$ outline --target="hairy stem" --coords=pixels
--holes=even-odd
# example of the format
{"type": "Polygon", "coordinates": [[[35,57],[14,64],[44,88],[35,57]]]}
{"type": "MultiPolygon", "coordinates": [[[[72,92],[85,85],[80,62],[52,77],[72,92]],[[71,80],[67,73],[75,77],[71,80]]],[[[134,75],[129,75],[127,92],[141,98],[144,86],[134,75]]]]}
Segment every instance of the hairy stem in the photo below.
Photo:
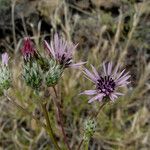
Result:
{"type": "Polygon", "coordinates": [[[71,149],[67,140],[67,139],[64,127],[61,114],[62,114],[61,110],[59,105],[57,92],[55,87],[53,87],[53,88],[55,95],[56,99],[54,100],[53,100],[55,105],[57,109],[57,116],[58,120],[60,123],[61,131],[63,135],[63,138],[64,142],[66,145],[68,149],[68,150],[72,150],[71,149]]]}

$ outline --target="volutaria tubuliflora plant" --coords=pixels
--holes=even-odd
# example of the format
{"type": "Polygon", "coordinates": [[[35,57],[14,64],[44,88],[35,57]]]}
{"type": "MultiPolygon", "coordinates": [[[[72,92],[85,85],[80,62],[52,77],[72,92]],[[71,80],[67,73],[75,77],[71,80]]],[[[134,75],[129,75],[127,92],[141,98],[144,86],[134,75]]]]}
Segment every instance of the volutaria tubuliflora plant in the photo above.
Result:
{"type": "Polygon", "coordinates": [[[23,57],[24,62],[22,72],[22,76],[26,84],[33,89],[34,93],[38,98],[36,105],[40,105],[46,122],[42,122],[35,116],[31,114],[28,110],[24,108],[15,101],[11,99],[7,93],[7,90],[11,87],[12,83],[12,74],[9,68],[8,62],[9,58],[7,53],[2,54],[2,61],[0,69],[0,94],[2,95],[4,94],[11,103],[12,103],[19,109],[28,115],[29,115],[38,123],[40,127],[45,129],[54,145],[55,149],[58,150],[64,149],[58,143],[57,139],[55,137],[54,128],[51,124],[51,121],[49,117],[49,113],[47,107],[48,100],[43,100],[40,92],[44,89],[49,90],[49,87],[53,89],[55,94],[55,98],[53,101],[54,107],[56,107],[57,113],[57,119],[60,124],[61,130],[63,137],[63,141],[65,145],[66,149],[70,150],[72,149],[68,141],[66,133],[64,128],[62,116],[62,110],[61,112],[58,96],[58,92],[56,86],[61,78],[63,74],[65,69],[70,68],[77,68],[82,67],[83,73],[86,77],[88,79],[95,85],[95,88],[91,90],[86,90],[79,94],[81,95],[84,94],[92,97],[89,99],[88,103],[97,102],[101,103],[98,112],[93,115],[84,121],[84,132],[83,137],[81,141],[78,146],[78,150],[79,150],[84,143],[84,149],[88,149],[88,144],[90,139],[93,135],[96,130],[97,125],[96,120],[99,113],[102,108],[111,101],[117,100],[118,96],[122,96],[124,93],[118,92],[121,87],[126,86],[129,82],[130,76],[128,72],[126,74],[125,69],[119,72],[119,65],[113,67],[113,62],[103,63],[103,69],[101,72],[97,71],[95,67],[91,64],[92,72],[91,72],[83,66],[86,62],[73,63],[73,52],[77,46],[72,43],[65,40],[56,33],[49,45],[45,40],[43,46],[46,51],[46,56],[41,55],[30,38],[25,38],[24,41],[23,46],[21,50],[23,57]]]}

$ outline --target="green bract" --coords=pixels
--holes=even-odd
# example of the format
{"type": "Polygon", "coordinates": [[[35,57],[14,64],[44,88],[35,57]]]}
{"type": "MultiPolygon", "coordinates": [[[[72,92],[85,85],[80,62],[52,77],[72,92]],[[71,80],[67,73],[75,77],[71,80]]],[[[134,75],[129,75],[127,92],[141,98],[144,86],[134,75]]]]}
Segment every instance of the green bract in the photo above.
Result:
{"type": "Polygon", "coordinates": [[[95,123],[94,119],[87,119],[84,123],[84,134],[83,139],[86,141],[88,141],[93,135],[96,129],[96,121],[95,123]]]}
{"type": "Polygon", "coordinates": [[[42,84],[42,71],[39,65],[35,62],[31,63],[29,62],[25,64],[24,67],[23,76],[27,85],[34,89],[39,89],[42,84]]]}
{"type": "Polygon", "coordinates": [[[2,66],[0,69],[0,96],[3,92],[3,90],[6,90],[10,87],[11,83],[11,74],[9,70],[6,66],[2,66]]]}
{"type": "Polygon", "coordinates": [[[53,86],[57,84],[62,74],[63,70],[60,65],[59,65],[53,60],[52,59],[49,63],[49,69],[46,73],[45,76],[45,83],[48,87],[53,86]]]}

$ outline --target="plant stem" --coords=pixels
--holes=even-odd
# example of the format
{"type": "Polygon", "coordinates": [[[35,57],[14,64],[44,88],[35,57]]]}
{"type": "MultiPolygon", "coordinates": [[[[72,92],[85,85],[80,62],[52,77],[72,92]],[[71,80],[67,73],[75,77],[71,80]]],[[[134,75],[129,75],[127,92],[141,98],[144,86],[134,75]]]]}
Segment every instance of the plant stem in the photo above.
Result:
{"type": "Polygon", "coordinates": [[[85,150],[88,150],[89,145],[89,141],[86,141],[85,144],[85,150]]]}
{"type": "Polygon", "coordinates": [[[46,103],[42,104],[41,103],[42,108],[46,121],[48,129],[47,131],[48,131],[50,137],[53,142],[54,145],[57,150],[61,150],[57,143],[56,139],[54,138],[54,134],[52,129],[49,117],[48,112],[46,108],[46,103]]]}
{"type": "Polygon", "coordinates": [[[54,100],[53,101],[57,109],[57,118],[60,123],[60,125],[63,137],[64,142],[66,145],[68,149],[68,150],[72,150],[71,149],[68,142],[67,143],[67,139],[64,127],[61,114],[62,114],[61,110],[59,105],[57,92],[55,87],[53,87],[53,88],[55,95],[56,99],[54,100]]]}
{"type": "MultiPolygon", "coordinates": [[[[45,124],[38,120],[38,118],[30,113],[30,112],[21,106],[14,100],[8,96],[6,92],[4,92],[4,94],[8,101],[12,103],[14,105],[20,110],[24,113],[29,116],[33,119],[42,127],[47,131],[53,141],[54,144],[57,150],[61,150],[58,145],[54,138],[54,135],[50,124],[47,126],[45,124]]],[[[44,111],[44,115],[46,115],[45,118],[47,118],[48,116],[48,120],[49,120],[48,114],[46,109],[46,113],[44,109],[43,113],[44,111]]],[[[43,105],[42,109],[44,107],[45,110],[46,106],[43,105]]],[[[50,121],[48,122],[50,123],[50,121]]],[[[46,120],[47,122],[47,119],[46,120]]]]}
{"type": "Polygon", "coordinates": [[[97,118],[99,114],[102,109],[107,103],[108,102],[104,102],[104,103],[101,104],[103,105],[100,105],[99,109],[95,115],[94,114],[93,118],[97,118]]]}
{"type": "Polygon", "coordinates": [[[84,140],[82,139],[79,145],[77,150],[81,150],[80,149],[84,140]]]}

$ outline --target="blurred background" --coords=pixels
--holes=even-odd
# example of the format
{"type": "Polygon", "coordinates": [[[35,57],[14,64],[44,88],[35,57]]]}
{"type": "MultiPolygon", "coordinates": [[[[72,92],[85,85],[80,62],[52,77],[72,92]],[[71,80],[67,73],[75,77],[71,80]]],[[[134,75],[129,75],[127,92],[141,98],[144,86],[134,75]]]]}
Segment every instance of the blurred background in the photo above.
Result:
{"type": "MultiPolygon", "coordinates": [[[[20,51],[24,37],[30,36],[40,51],[44,54],[44,50],[41,47],[42,42],[45,38],[49,42],[55,32],[61,33],[66,39],[75,43],[79,43],[76,51],[74,57],[75,62],[81,61],[87,61],[86,67],[89,68],[92,63],[97,69],[102,67],[102,61],[111,61],[115,64],[119,63],[131,73],[131,84],[127,87],[123,89],[126,94],[115,102],[107,105],[101,112],[98,118],[98,125],[95,134],[90,140],[89,149],[92,150],[150,150],[150,57],[150,0],[0,0],[0,53],[8,52],[10,57],[10,66],[13,72],[13,86],[9,90],[9,94],[22,106],[38,117],[43,122],[43,115],[40,110],[34,99],[33,92],[30,88],[26,86],[22,79],[21,75],[23,60],[20,51]]],[[[68,69],[65,72],[58,86],[61,103],[61,108],[63,112],[63,119],[69,142],[73,150],[75,150],[83,135],[83,123],[92,113],[96,112],[100,104],[96,102],[88,105],[88,97],[79,95],[82,91],[93,88],[92,83],[83,77],[82,70],[68,69]]],[[[0,101],[0,150],[45,150],[54,149],[48,136],[43,129],[39,128],[35,121],[20,111],[13,105],[8,102],[7,98],[1,96],[0,101]]],[[[51,98],[49,98],[49,103],[48,108],[51,121],[55,130],[55,134],[58,141],[62,142],[62,137],[59,131],[59,123],[56,127],[55,113],[54,108],[51,102],[51,98]]]]}

